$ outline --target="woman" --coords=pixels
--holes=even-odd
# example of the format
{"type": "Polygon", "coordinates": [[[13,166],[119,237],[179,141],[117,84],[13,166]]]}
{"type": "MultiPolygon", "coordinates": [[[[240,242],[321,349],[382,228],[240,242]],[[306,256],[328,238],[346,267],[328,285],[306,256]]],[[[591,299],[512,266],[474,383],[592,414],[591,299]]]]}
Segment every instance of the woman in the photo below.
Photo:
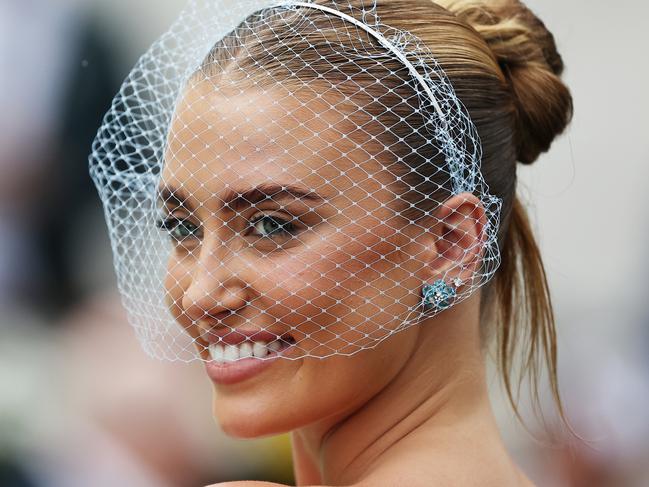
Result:
{"type": "MultiPolygon", "coordinates": [[[[202,359],[215,390],[214,413],[225,432],[244,439],[291,431],[297,485],[421,486],[438,485],[518,486],[531,484],[506,453],[489,403],[483,354],[493,335],[497,338],[499,364],[511,399],[513,355],[521,348],[534,385],[539,361],[548,365],[552,389],[559,406],[553,314],[541,259],[523,208],[515,196],[516,163],[532,164],[566,126],[572,114],[571,94],[559,78],[564,65],[544,24],[517,0],[356,1],[241,5],[236,13],[212,1],[193,1],[173,29],[141,60],[115,102],[98,137],[93,156],[93,175],[105,202],[121,287],[133,323],[150,353],[174,359],[202,359]],[[151,230],[154,215],[170,242],[162,248],[151,230]],[[162,302],[172,315],[174,326],[160,309],[162,302]],[[222,19],[225,15],[239,20],[232,26],[222,19]]],[[[238,482],[218,485],[270,485],[238,482]]]]}

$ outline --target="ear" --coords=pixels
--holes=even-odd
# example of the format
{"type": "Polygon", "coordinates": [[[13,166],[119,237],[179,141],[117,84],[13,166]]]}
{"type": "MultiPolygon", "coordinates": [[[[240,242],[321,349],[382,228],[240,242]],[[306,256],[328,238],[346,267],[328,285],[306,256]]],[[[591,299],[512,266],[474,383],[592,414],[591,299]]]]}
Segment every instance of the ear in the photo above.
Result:
{"type": "Polygon", "coordinates": [[[445,275],[448,280],[453,281],[460,279],[464,284],[470,281],[481,262],[485,237],[484,233],[487,220],[485,210],[480,200],[473,194],[467,192],[450,197],[434,213],[435,222],[433,232],[435,239],[433,243],[435,252],[431,252],[431,258],[429,268],[431,280],[445,275]]]}

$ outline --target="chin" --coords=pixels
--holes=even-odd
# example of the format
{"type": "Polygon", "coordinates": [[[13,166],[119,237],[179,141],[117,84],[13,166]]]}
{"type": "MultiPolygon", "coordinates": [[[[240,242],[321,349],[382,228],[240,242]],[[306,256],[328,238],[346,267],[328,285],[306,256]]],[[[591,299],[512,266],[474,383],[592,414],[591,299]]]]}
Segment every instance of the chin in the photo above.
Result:
{"type": "Polygon", "coordinates": [[[277,431],[268,425],[266,421],[260,421],[256,418],[245,417],[237,418],[231,416],[223,417],[215,412],[214,414],[217,423],[221,430],[229,437],[237,439],[254,439],[277,435],[282,433],[282,431],[277,431]]]}
{"type": "Polygon", "coordinates": [[[277,435],[285,433],[305,425],[299,421],[300,417],[299,411],[286,405],[288,398],[285,390],[282,398],[275,390],[271,395],[268,390],[259,390],[235,391],[215,386],[213,390],[213,414],[216,421],[225,434],[233,438],[248,439],[277,435]]]}

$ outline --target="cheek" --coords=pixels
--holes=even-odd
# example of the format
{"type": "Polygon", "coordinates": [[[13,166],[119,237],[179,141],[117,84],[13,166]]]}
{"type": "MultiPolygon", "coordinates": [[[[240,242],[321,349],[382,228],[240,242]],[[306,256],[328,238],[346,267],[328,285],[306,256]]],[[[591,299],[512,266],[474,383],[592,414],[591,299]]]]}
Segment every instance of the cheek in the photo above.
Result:
{"type": "Polygon", "coordinates": [[[309,251],[276,264],[262,273],[273,278],[260,279],[255,286],[265,303],[263,311],[289,325],[300,350],[296,353],[307,356],[325,357],[335,353],[347,355],[375,346],[401,325],[420,300],[413,290],[417,289],[417,281],[403,264],[403,256],[393,229],[388,227],[377,227],[370,233],[363,227],[359,227],[354,235],[353,229],[348,229],[341,235],[322,238],[322,245],[310,244],[309,251]]]}

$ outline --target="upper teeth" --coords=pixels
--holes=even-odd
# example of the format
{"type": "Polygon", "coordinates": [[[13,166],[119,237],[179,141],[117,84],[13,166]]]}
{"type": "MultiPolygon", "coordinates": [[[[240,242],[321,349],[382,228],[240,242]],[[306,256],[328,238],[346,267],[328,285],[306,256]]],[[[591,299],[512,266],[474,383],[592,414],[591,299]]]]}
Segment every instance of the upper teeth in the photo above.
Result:
{"type": "Polygon", "coordinates": [[[210,344],[209,348],[209,352],[212,360],[220,363],[231,362],[235,361],[241,358],[253,357],[262,358],[266,357],[269,353],[278,351],[281,347],[280,343],[276,341],[269,343],[262,341],[249,342],[245,341],[237,345],[210,344]]]}

